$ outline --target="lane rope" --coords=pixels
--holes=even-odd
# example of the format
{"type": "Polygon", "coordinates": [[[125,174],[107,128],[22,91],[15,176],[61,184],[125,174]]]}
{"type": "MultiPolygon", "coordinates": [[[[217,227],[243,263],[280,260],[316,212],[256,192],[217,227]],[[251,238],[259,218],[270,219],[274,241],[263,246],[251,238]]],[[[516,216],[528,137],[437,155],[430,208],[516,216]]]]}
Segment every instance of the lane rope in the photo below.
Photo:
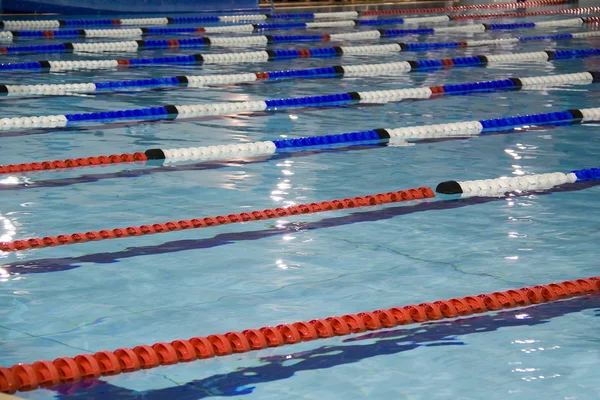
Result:
{"type": "Polygon", "coordinates": [[[41,38],[48,39],[78,37],[94,38],[109,37],[131,37],[157,35],[192,34],[197,33],[250,33],[271,30],[302,29],[309,29],[343,27],[354,27],[362,25],[376,25],[387,24],[391,25],[406,24],[415,24],[449,22],[450,16],[434,16],[430,17],[397,19],[365,21],[357,20],[349,20],[318,22],[312,22],[257,24],[247,24],[210,27],[179,27],[175,28],[153,27],[147,27],[123,29],[87,29],[20,31],[0,31],[0,39],[7,40],[18,38],[41,38]]]}
{"type": "Polygon", "coordinates": [[[425,199],[436,197],[430,187],[421,187],[401,191],[366,195],[343,199],[337,199],[326,201],[269,209],[207,217],[161,223],[147,224],[139,226],[130,226],[125,228],[107,229],[82,233],[66,234],[6,242],[0,242],[0,252],[12,252],[40,248],[67,245],[87,242],[164,233],[183,230],[204,228],[234,223],[241,223],[259,220],[265,220],[305,214],[311,214],[344,209],[368,207],[377,205],[425,199]]]}
{"type": "MultiPolygon", "coordinates": [[[[101,230],[26,239],[9,242],[0,242],[0,251],[6,253],[96,241],[125,238],[192,229],[198,229],[234,223],[243,223],[258,220],[266,220],[291,216],[354,208],[359,208],[391,203],[434,198],[435,194],[428,186],[401,191],[366,195],[343,199],[338,199],[307,204],[223,215],[168,222],[101,230]]],[[[559,172],[523,176],[513,178],[501,177],[496,179],[458,182],[448,181],[440,183],[435,190],[439,193],[450,194],[462,194],[462,196],[498,196],[508,192],[545,190],[568,183],[600,180],[600,167],[573,171],[567,174],[559,172]]]]}
{"type": "MultiPolygon", "coordinates": [[[[256,112],[271,112],[293,108],[305,108],[370,103],[379,104],[414,99],[434,99],[448,95],[463,95],[476,92],[517,91],[525,87],[538,85],[585,84],[598,83],[600,76],[598,71],[527,78],[510,78],[488,81],[450,85],[389,90],[363,91],[280,99],[271,99],[256,101],[179,105],[171,105],[134,109],[60,115],[0,118],[0,131],[31,129],[56,128],[91,123],[99,126],[114,122],[139,121],[180,120],[207,116],[228,115],[256,112]]],[[[587,50],[571,50],[545,51],[548,59],[564,59],[581,58],[599,55],[600,49],[591,49],[587,50]]],[[[423,60],[418,62],[405,62],[412,70],[425,69],[444,69],[444,60],[423,60]]],[[[483,65],[488,62],[487,56],[447,59],[449,63],[459,64],[483,65]]]]}
{"type": "Polygon", "coordinates": [[[567,174],[559,172],[544,174],[527,175],[515,177],[501,177],[492,179],[468,181],[446,181],[437,185],[436,192],[442,194],[455,195],[459,194],[463,197],[487,197],[502,196],[507,193],[512,192],[519,192],[545,190],[568,183],[595,181],[600,181],[600,168],[591,168],[587,169],[575,170],[567,174]]]}
{"type": "Polygon", "coordinates": [[[360,12],[354,11],[319,13],[271,14],[238,15],[224,16],[176,17],[136,18],[114,19],[84,19],[62,20],[8,20],[0,21],[0,29],[46,28],[100,26],[121,25],[125,26],[142,25],[155,25],[186,24],[208,22],[257,21],[272,19],[340,19],[357,18],[361,16],[394,15],[405,14],[422,14],[487,9],[501,9],[541,7],[568,4],[568,1],[560,0],[535,1],[489,4],[474,6],[467,6],[432,8],[388,10],[384,13],[378,13],[378,11],[366,11],[360,12]]]}
{"type": "MultiPolygon", "coordinates": [[[[324,47],[297,49],[284,49],[246,52],[197,54],[181,56],[109,60],[104,59],[75,61],[52,61],[48,60],[14,63],[6,63],[0,64],[0,73],[5,72],[22,71],[38,73],[49,72],[61,72],[81,70],[95,70],[116,68],[146,67],[172,65],[191,65],[269,62],[283,60],[307,58],[333,58],[348,55],[359,55],[366,54],[374,56],[404,51],[427,51],[447,48],[468,47],[487,45],[500,45],[528,41],[580,39],[600,36],[600,31],[590,31],[586,32],[565,33],[550,35],[514,37],[498,39],[491,39],[448,42],[431,42],[397,43],[378,45],[324,47]]],[[[90,51],[138,51],[140,44],[138,40],[129,42],[111,42],[94,44],[90,51]]],[[[150,48],[192,48],[197,45],[188,41],[200,39],[186,39],[172,45],[157,40],[150,48]]],[[[143,41],[145,46],[149,46],[148,41],[143,41]]],[[[60,44],[51,46],[64,46],[60,44]]]]}
{"type": "Polygon", "coordinates": [[[535,1],[527,1],[525,2],[519,2],[495,3],[478,5],[458,6],[443,7],[439,8],[407,9],[372,10],[361,11],[360,16],[367,16],[398,15],[419,13],[419,14],[431,12],[457,12],[470,10],[493,9],[510,9],[514,8],[518,9],[551,6],[571,3],[569,0],[562,3],[553,2],[541,4],[535,1]],[[433,10],[431,11],[425,11],[427,10],[433,10]]]}
{"type": "MultiPolygon", "coordinates": [[[[131,52],[147,49],[159,49],[163,48],[174,49],[182,48],[233,47],[305,42],[333,42],[351,40],[376,40],[413,35],[433,35],[450,32],[469,33],[503,30],[532,29],[558,27],[575,27],[598,22],[593,18],[577,18],[551,21],[502,24],[476,24],[434,28],[400,29],[388,29],[370,30],[330,34],[302,35],[262,35],[223,37],[208,37],[180,39],[132,40],[128,41],[114,42],[72,43],[70,42],[48,45],[10,46],[0,48],[0,54],[22,54],[86,52],[101,52],[121,50],[131,52]]],[[[2,66],[10,64],[0,64],[0,69],[6,69],[2,66]]]]}
{"type": "MultiPolygon", "coordinates": [[[[83,38],[114,38],[165,35],[185,35],[201,33],[249,33],[273,30],[300,29],[309,29],[388,25],[401,25],[420,24],[424,25],[448,22],[454,20],[508,18],[517,18],[546,15],[565,14],[578,15],[600,13],[600,7],[587,7],[539,12],[500,14],[460,15],[452,16],[448,15],[414,18],[402,18],[375,20],[349,20],[318,22],[276,23],[266,24],[245,24],[210,27],[180,27],[166,28],[146,27],[122,29],[85,29],[51,30],[0,31],[0,40],[9,41],[22,38],[31,39],[49,39],[78,37],[83,38]]],[[[491,24],[488,30],[534,28],[578,25],[576,24],[558,24],[562,20],[551,21],[499,24],[491,24]]],[[[594,17],[590,17],[593,23],[594,17]]],[[[435,28],[431,33],[435,33],[435,28]]]]}
{"type": "MultiPolygon", "coordinates": [[[[77,168],[90,166],[142,162],[150,160],[160,160],[167,163],[173,163],[192,160],[211,161],[223,161],[246,157],[268,156],[279,153],[289,153],[311,151],[321,148],[346,147],[363,144],[386,143],[396,145],[403,144],[410,140],[418,140],[436,138],[458,138],[471,137],[501,132],[508,132],[520,127],[529,126],[551,126],[572,125],[600,121],[600,108],[574,109],[554,112],[489,119],[396,128],[382,128],[363,131],[256,142],[197,147],[164,149],[160,148],[148,149],[143,152],[116,154],[72,159],[24,163],[0,166],[0,174],[11,174],[77,168]]],[[[536,80],[530,79],[530,82],[537,84],[536,80]]]]}
{"type": "MultiPolygon", "coordinates": [[[[0,391],[12,393],[17,390],[31,390],[41,386],[75,382],[79,380],[126,372],[206,358],[244,352],[316,339],[380,329],[409,324],[456,317],[553,301],[596,293],[600,290],[600,276],[494,293],[406,306],[314,320],[261,328],[193,338],[189,340],[176,340],[170,343],[157,343],[151,346],[140,345],[132,349],[124,348],[113,352],[103,351],[93,354],[85,354],[74,357],[62,357],[52,361],[41,361],[31,364],[17,364],[10,368],[0,368],[0,391]]],[[[450,181],[441,183],[436,190],[445,194],[460,194],[464,196],[492,196],[515,190],[541,190],[552,182],[552,187],[560,184],[600,179],[600,168],[574,171],[569,174],[556,173],[477,181],[450,181]]],[[[348,200],[360,203],[361,197],[339,200],[344,203],[348,200]]],[[[426,187],[407,191],[419,190],[423,194],[432,190],[426,187]]],[[[598,72],[591,72],[592,80],[597,82],[598,72]]],[[[549,82],[530,81],[531,84],[544,84],[549,82]]],[[[402,197],[404,192],[393,192],[402,197]]],[[[237,214],[243,220],[245,213],[237,214]]],[[[558,85],[564,81],[555,81],[558,85]]],[[[157,233],[164,232],[157,228],[157,233]]],[[[166,222],[167,229],[172,230],[166,222]]]]}
{"type": "Polygon", "coordinates": [[[62,383],[73,383],[85,379],[97,379],[102,376],[109,376],[167,365],[258,350],[309,341],[353,334],[433,321],[466,317],[471,315],[516,308],[598,294],[600,290],[600,276],[592,277],[481,294],[376,310],[297,322],[198,337],[156,343],[152,345],[139,345],[132,348],[122,348],[112,351],[100,351],[93,354],[81,354],[74,357],[60,357],[53,361],[41,360],[31,364],[19,363],[9,368],[0,368],[0,392],[28,391],[41,387],[49,387],[62,383]]]}
{"type": "MultiPolygon", "coordinates": [[[[180,89],[189,88],[199,88],[214,85],[224,85],[290,79],[301,79],[336,78],[370,76],[394,73],[406,73],[439,69],[440,64],[445,69],[457,67],[470,67],[493,66],[499,64],[518,64],[530,61],[544,61],[553,62],[545,51],[538,52],[516,53],[501,55],[476,55],[484,64],[463,63],[462,58],[450,59],[433,59],[373,64],[339,65],[316,68],[231,74],[178,76],[120,81],[54,84],[20,85],[0,84],[0,95],[15,96],[50,95],[67,95],[73,93],[108,93],[126,90],[152,90],[162,88],[180,89]]],[[[376,51],[385,54],[390,52],[407,51],[413,45],[405,44],[390,44],[368,49],[359,48],[354,50],[353,54],[372,54],[376,51]]],[[[578,49],[572,51],[593,51],[593,49],[578,49]]],[[[416,48],[420,48],[421,44],[417,44],[416,48]]],[[[344,52],[349,52],[347,47],[344,52]]],[[[600,36],[600,31],[596,34],[600,36]]]]}
{"type": "Polygon", "coordinates": [[[541,16],[561,14],[570,14],[575,15],[596,13],[600,11],[600,7],[592,6],[594,7],[574,8],[559,10],[549,10],[530,12],[520,12],[522,11],[514,12],[498,13],[476,14],[455,15],[451,18],[455,20],[475,20],[486,19],[509,18],[514,18],[534,16],[541,16]]]}

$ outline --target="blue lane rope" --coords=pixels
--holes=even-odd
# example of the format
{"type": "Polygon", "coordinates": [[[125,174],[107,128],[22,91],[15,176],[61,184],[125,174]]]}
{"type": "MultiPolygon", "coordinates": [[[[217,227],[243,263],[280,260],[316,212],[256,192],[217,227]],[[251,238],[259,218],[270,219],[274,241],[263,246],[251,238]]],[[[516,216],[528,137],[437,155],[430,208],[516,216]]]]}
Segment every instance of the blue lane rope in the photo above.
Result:
{"type": "MultiPolygon", "coordinates": [[[[312,42],[323,42],[343,40],[353,40],[383,39],[413,35],[431,35],[441,32],[446,32],[448,28],[420,28],[416,29],[380,29],[372,31],[359,31],[350,33],[332,34],[298,35],[262,35],[231,37],[211,37],[207,36],[199,38],[179,39],[132,40],[116,43],[110,43],[115,47],[107,46],[108,42],[78,43],[69,42],[47,45],[17,46],[0,47],[0,54],[12,54],[69,53],[75,51],[109,51],[106,49],[123,49],[123,45],[127,47],[127,51],[149,49],[182,48],[203,48],[211,46],[238,46],[246,44],[266,44],[312,42]]],[[[81,30],[49,31],[20,31],[8,32],[15,36],[46,37],[48,33],[57,38],[76,37],[86,37],[90,31],[97,38],[97,30],[81,30]]],[[[531,23],[517,24],[483,24],[459,26],[457,28],[464,28],[466,32],[478,32],[477,27],[481,27],[481,31],[502,30],[509,30],[534,28],[541,24],[531,23]]],[[[196,32],[198,28],[141,28],[132,30],[138,32],[137,36],[169,34],[187,34],[196,32]]],[[[581,24],[588,19],[582,18],[575,18],[567,21],[577,21],[581,24]]],[[[548,35],[545,37],[552,37],[557,35],[548,35]]]]}
{"type": "MultiPolygon", "coordinates": [[[[226,159],[240,152],[250,155],[255,154],[268,154],[297,152],[314,150],[320,148],[343,147],[386,143],[390,142],[395,144],[409,140],[420,140],[432,137],[466,137],[511,131],[524,126],[566,126],[584,123],[584,115],[593,112],[600,118],[600,108],[593,109],[572,109],[563,111],[490,119],[398,128],[381,128],[354,132],[275,140],[245,144],[245,149],[235,148],[240,144],[229,144],[217,146],[208,146],[192,148],[162,149],[158,148],[146,150],[144,154],[148,160],[167,160],[172,161],[208,158],[213,159],[226,159]]],[[[600,178],[597,169],[578,172],[578,178],[582,180],[592,180],[600,178]]]]}
{"type": "MultiPolygon", "coordinates": [[[[171,105],[134,109],[34,117],[17,117],[0,119],[0,129],[4,130],[65,127],[85,123],[102,123],[135,120],[169,120],[193,118],[203,116],[236,114],[248,112],[260,112],[299,108],[348,105],[363,102],[371,103],[394,102],[409,99],[427,99],[445,95],[462,95],[476,92],[517,90],[536,84],[541,80],[548,85],[575,83],[597,83],[600,79],[600,74],[596,71],[582,73],[530,78],[513,78],[462,84],[394,90],[340,93],[336,94],[258,101],[186,105],[171,105]]],[[[515,121],[504,119],[482,126],[484,132],[489,128],[508,126],[515,121]]]]}
{"type": "MultiPolygon", "coordinates": [[[[90,157],[74,159],[24,163],[0,166],[0,174],[10,174],[54,169],[73,168],[102,164],[113,164],[152,160],[163,160],[169,162],[175,162],[195,160],[229,160],[240,156],[249,157],[327,149],[361,146],[366,149],[382,145],[405,145],[409,141],[416,141],[432,138],[464,138],[504,132],[514,132],[516,128],[527,126],[567,126],[600,120],[600,108],[589,109],[574,109],[552,112],[492,119],[487,119],[397,128],[383,128],[343,133],[246,143],[237,143],[198,147],[169,149],[155,148],[132,154],[127,153],[119,155],[90,157]]],[[[600,169],[594,168],[574,171],[575,181],[600,180],[600,169]]],[[[451,189],[460,194],[461,186],[456,182],[445,182],[445,194],[451,189]]]]}
{"type": "MultiPolygon", "coordinates": [[[[118,32],[126,32],[122,30],[109,30],[101,31],[97,30],[75,29],[67,30],[36,30],[4,31],[3,34],[10,35],[14,38],[45,38],[49,39],[58,38],[113,37],[122,37],[118,32]],[[113,31],[115,32],[115,36],[108,35],[113,31]],[[106,32],[107,36],[101,36],[102,32],[106,32]]],[[[138,32],[139,36],[192,34],[197,33],[210,33],[210,27],[144,27],[140,28],[128,29],[131,31],[138,32]]],[[[304,28],[309,29],[313,27],[310,23],[280,23],[278,24],[259,24],[231,25],[232,31],[222,33],[235,33],[237,28],[242,28],[249,27],[251,32],[257,32],[273,30],[284,30],[304,28]]],[[[528,22],[524,23],[502,24],[482,24],[486,30],[510,30],[536,28],[537,24],[533,22],[528,22]]],[[[436,28],[418,28],[414,29],[384,29],[385,36],[400,36],[412,34],[432,34],[436,33],[436,28]]],[[[395,25],[404,24],[404,19],[387,19],[385,20],[372,20],[362,21],[358,20],[350,21],[338,21],[341,22],[350,23],[354,26],[366,26],[395,25]]],[[[334,25],[330,27],[338,27],[334,25]]]]}
{"type": "MultiPolygon", "coordinates": [[[[444,59],[412,60],[392,63],[357,65],[344,66],[339,65],[317,68],[271,71],[236,74],[184,76],[172,76],[159,78],[116,81],[44,85],[40,87],[36,85],[10,85],[0,84],[0,95],[26,95],[41,94],[45,95],[58,94],[65,94],[74,92],[85,93],[102,93],[129,90],[145,89],[198,87],[222,84],[232,84],[268,80],[342,78],[346,76],[359,76],[365,72],[387,74],[397,72],[407,73],[421,71],[427,71],[457,67],[477,67],[489,65],[490,60],[494,61],[499,56],[489,55],[478,55],[476,56],[448,58],[444,59]]],[[[578,58],[600,55],[600,49],[579,49],[571,50],[567,58],[561,51],[548,52],[519,53],[502,56],[502,63],[521,63],[528,60],[541,60],[550,61],[572,59],[569,55],[576,54],[578,58]]]]}
{"type": "MultiPolygon", "coordinates": [[[[0,29],[9,29],[22,26],[33,27],[82,27],[105,26],[127,26],[143,24],[164,25],[215,22],[248,21],[258,21],[270,19],[278,20],[301,19],[308,19],[321,20],[325,19],[356,18],[363,16],[373,17],[379,14],[372,11],[344,11],[340,12],[312,13],[299,13],[281,14],[265,13],[245,15],[216,16],[168,17],[140,18],[108,19],[35,20],[10,20],[0,21],[0,29]]],[[[568,2],[545,3],[533,1],[522,3],[510,3],[504,4],[500,7],[498,3],[486,5],[449,7],[430,9],[396,9],[394,13],[409,14],[425,14],[445,12],[452,12],[490,8],[512,8],[535,7],[561,5],[568,2]]],[[[589,10],[594,11],[592,7],[579,9],[583,11],[589,10]]],[[[555,10],[556,13],[568,12],[570,10],[555,10]]],[[[458,18],[466,16],[457,15],[458,18]]]]}
{"type": "MultiPolygon", "coordinates": [[[[285,50],[285,49],[268,50],[249,53],[229,53],[233,56],[228,62],[236,61],[236,58],[243,62],[249,59],[243,57],[250,56],[255,57],[257,61],[273,61],[286,59],[309,58],[328,58],[339,57],[345,54],[345,49],[351,50],[353,46],[329,47],[285,50]]],[[[212,54],[191,54],[193,55],[111,60],[90,60],[78,61],[77,65],[87,65],[91,68],[102,68],[122,66],[188,65],[205,63],[205,59],[215,60],[218,55],[212,54]]],[[[70,65],[75,65],[74,61],[55,61],[44,60],[38,61],[15,63],[0,63],[0,71],[19,71],[42,72],[56,69],[60,70],[66,68],[70,65]]],[[[399,47],[398,51],[424,51],[477,45],[476,42],[460,42],[403,43],[398,43],[399,47]]],[[[36,51],[52,53],[73,52],[73,44],[66,43],[59,45],[7,47],[6,52],[36,51]]],[[[565,33],[563,34],[514,38],[518,41],[561,40],[576,39],[584,36],[577,33],[565,33]]],[[[134,41],[133,43],[140,48],[157,49],[170,47],[168,41],[134,41]]],[[[186,39],[178,41],[181,48],[206,47],[205,39],[186,39]]],[[[556,52],[561,58],[579,58],[575,51],[565,50],[556,52]]],[[[507,39],[499,39],[497,43],[504,43],[507,39]]]]}
{"type": "MultiPolygon", "coordinates": [[[[305,22],[290,23],[235,24],[216,27],[147,27],[120,29],[107,29],[103,30],[93,29],[32,30],[10,30],[1,32],[3,36],[15,38],[47,38],[45,39],[83,37],[123,37],[127,32],[136,33],[141,36],[158,35],[169,35],[203,33],[245,33],[275,30],[326,28],[387,25],[400,25],[411,22],[410,20],[398,19],[387,19],[383,20],[347,20],[318,23],[305,22]]],[[[449,22],[451,18],[447,16],[446,20],[433,19],[429,21],[419,21],[418,24],[429,23],[449,22]]]]}

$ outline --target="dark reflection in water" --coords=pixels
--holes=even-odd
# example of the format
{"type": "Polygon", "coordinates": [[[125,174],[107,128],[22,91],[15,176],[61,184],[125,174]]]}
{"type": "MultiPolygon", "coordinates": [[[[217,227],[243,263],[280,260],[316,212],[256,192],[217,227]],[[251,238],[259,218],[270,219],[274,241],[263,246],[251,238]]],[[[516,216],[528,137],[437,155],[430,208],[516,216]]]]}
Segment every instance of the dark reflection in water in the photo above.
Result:
{"type": "MultiPolygon", "coordinates": [[[[238,396],[251,393],[257,385],[289,378],[298,372],[324,369],[359,362],[365,359],[385,355],[391,356],[425,346],[455,346],[468,345],[464,342],[471,334],[496,331],[502,328],[533,326],[549,323],[551,319],[586,310],[595,309],[595,317],[600,317],[600,296],[595,295],[570,300],[533,306],[521,309],[460,319],[448,322],[438,322],[356,336],[346,339],[343,344],[321,346],[313,350],[276,356],[263,357],[258,359],[259,366],[238,369],[226,374],[221,374],[198,380],[194,380],[184,385],[142,392],[125,389],[97,380],[56,387],[59,399],[89,399],[184,400],[201,399],[213,396],[238,396]]],[[[157,372],[168,372],[161,367],[157,372]]]]}

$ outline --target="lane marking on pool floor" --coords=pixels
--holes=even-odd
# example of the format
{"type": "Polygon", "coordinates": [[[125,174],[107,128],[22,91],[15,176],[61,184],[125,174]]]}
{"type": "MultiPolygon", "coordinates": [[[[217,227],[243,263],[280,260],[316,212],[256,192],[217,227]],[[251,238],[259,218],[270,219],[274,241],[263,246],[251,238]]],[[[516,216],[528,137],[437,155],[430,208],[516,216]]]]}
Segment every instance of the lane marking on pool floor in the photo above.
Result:
{"type": "MultiPolygon", "coordinates": [[[[415,60],[374,64],[340,65],[316,68],[274,71],[254,72],[231,74],[180,76],[120,81],[54,84],[21,85],[0,84],[0,95],[15,96],[50,95],[70,95],[74,93],[110,93],[122,91],[141,90],[154,90],[164,88],[176,89],[199,88],[209,86],[271,81],[278,81],[286,79],[302,79],[364,77],[370,77],[380,75],[400,74],[424,71],[444,70],[457,67],[488,67],[498,65],[517,64],[530,61],[552,62],[572,59],[559,54],[558,58],[552,58],[550,53],[543,51],[537,52],[515,53],[496,55],[489,54],[466,57],[439,59],[415,60]]],[[[587,48],[570,50],[572,54],[587,55],[600,55],[600,49],[587,48]]],[[[404,44],[381,45],[383,51],[394,51],[401,50],[404,44]]]]}
{"type": "MultiPolygon", "coordinates": [[[[353,40],[372,40],[385,39],[413,35],[435,35],[441,33],[478,33],[502,30],[531,29],[565,27],[576,27],[588,24],[596,24],[600,21],[600,17],[569,18],[568,19],[533,23],[511,24],[476,24],[434,28],[400,29],[384,29],[325,34],[301,35],[260,35],[225,37],[205,37],[186,39],[133,40],[120,42],[116,45],[112,42],[66,43],[47,45],[19,46],[0,47],[0,54],[36,54],[82,52],[103,52],[121,50],[131,52],[148,49],[168,48],[172,49],[187,48],[202,48],[215,46],[227,48],[232,47],[264,45],[285,43],[330,42],[353,40]]],[[[117,37],[127,36],[123,34],[117,37]]]]}
{"type": "MultiPolygon", "coordinates": [[[[187,66],[194,65],[269,62],[295,59],[314,58],[332,58],[350,55],[369,55],[374,57],[407,51],[424,51],[488,45],[500,45],[531,41],[581,39],[600,36],[600,31],[590,31],[537,36],[530,36],[455,42],[435,42],[395,43],[378,45],[322,47],[298,49],[280,49],[259,51],[224,53],[193,54],[189,55],[147,58],[108,60],[104,59],[73,61],[51,61],[47,60],[15,63],[8,63],[0,64],[0,73],[7,72],[32,72],[36,73],[73,71],[82,70],[97,70],[118,68],[145,67],[153,67],[171,65],[180,65],[187,66]]],[[[131,46],[126,42],[102,43],[104,47],[120,50],[119,46],[128,47],[137,52],[140,44],[134,41],[135,46],[131,46]]],[[[179,43],[186,42],[180,39],[179,43]]],[[[158,48],[163,44],[157,44],[158,48]]]]}
{"type": "Polygon", "coordinates": [[[0,368],[0,392],[28,391],[43,387],[49,387],[62,383],[73,383],[85,379],[97,379],[101,376],[109,376],[167,365],[241,353],[323,339],[434,321],[467,317],[471,315],[529,306],[591,295],[600,294],[600,276],[590,277],[461,297],[343,315],[282,324],[209,335],[147,345],[142,344],[131,348],[124,347],[113,351],[100,351],[93,354],[81,354],[74,357],[60,357],[52,361],[42,360],[31,363],[18,363],[9,368],[0,368]]]}
{"type": "Polygon", "coordinates": [[[261,14],[221,16],[170,17],[138,18],[110,19],[33,20],[8,20],[0,21],[0,29],[45,28],[53,28],[83,26],[136,25],[155,25],[186,24],[204,22],[258,21],[270,19],[338,19],[357,18],[361,16],[420,14],[488,9],[496,9],[529,8],[562,5],[571,3],[570,1],[560,0],[534,1],[486,4],[479,5],[413,9],[402,9],[375,11],[353,11],[318,13],[276,14],[261,14]]]}
{"type": "MultiPolygon", "coordinates": [[[[596,71],[579,73],[522,78],[512,78],[441,86],[339,93],[292,98],[270,99],[253,101],[179,105],[170,105],[133,109],[59,115],[0,118],[0,131],[62,128],[88,124],[99,126],[121,121],[179,121],[206,116],[219,116],[261,112],[274,112],[289,109],[326,107],[348,105],[393,103],[408,100],[436,99],[450,95],[463,95],[479,92],[520,91],[524,88],[539,86],[549,86],[565,84],[592,84],[600,81],[600,73],[596,71]]],[[[599,54],[600,50],[594,49],[588,52],[566,51],[547,51],[548,56],[555,59],[560,58],[584,57],[599,54]]],[[[481,59],[477,57],[464,60],[473,64],[481,63],[481,59]]]]}
{"type": "Polygon", "coordinates": [[[418,140],[444,138],[466,138],[496,133],[513,131],[517,128],[540,126],[565,126],[600,121],[600,107],[584,109],[574,109],[555,112],[490,119],[397,128],[384,128],[353,132],[266,141],[183,148],[165,149],[161,148],[149,149],[142,152],[83,157],[79,158],[5,165],[0,165],[0,174],[12,174],[86,167],[90,166],[145,162],[149,160],[160,160],[166,163],[176,163],[188,161],[229,161],[241,158],[251,158],[283,153],[291,153],[374,144],[388,144],[396,146],[407,145],[409,140],[418,140]]]}

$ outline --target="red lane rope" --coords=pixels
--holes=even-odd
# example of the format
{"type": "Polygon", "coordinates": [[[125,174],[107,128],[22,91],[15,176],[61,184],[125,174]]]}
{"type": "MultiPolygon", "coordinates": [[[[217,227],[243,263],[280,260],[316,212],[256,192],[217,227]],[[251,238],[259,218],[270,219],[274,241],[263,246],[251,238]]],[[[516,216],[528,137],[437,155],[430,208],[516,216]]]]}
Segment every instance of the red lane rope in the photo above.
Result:
{"type": "Polygon", "coordinates": [[[374,194],[343,199],[338,199],[314,203],[270,209],[216,216],[183,220],[177,222],[171,221],[164,223],[155,223],[151,225],[132,226],[124,228],[118,228],[107,230],[92,231],[84,233],[64,234],[24,240],[18,240],[11,242],[0,242],[0,251],[11,252],[30,249],[73,244],[86,242],[155,234],[190,229],[196,229],[227,224],[247,222],[257,220],[263,220],[305,214],[318,213],[328,211],[372,206],[382,204],[400,202],[435,197],[433,190],[428,187],[421,187],[402,191],[374,194]]]}
{"type": "Polygon", "coordinates": [[[246,352],[307,341],[387,328],[435,320],[449,319],[492,311],[515,308],[582,296],[600,292],[600,276],[496,292],[378,310],[279,325],[193,338],[186,340],[175,340],[169,343],[159,342],[152,345],[141,345],[131,348],[121,348],[114,351],[100,351],[94,354],[83,354],[72,357],[61,357],[51,361],[42,360],[30,364],[20,363],[8,368],[0,368],[0,392],[14,393],[18,390],[24,391],[51,386],[61,383],[71,383],[86,379],[96,379],[100,377],[201,359],[246,352]]]}
{"type": "Polygon", "coordinates": [[[583,8],[579,8],[555,10],[534,11],[528,12],[506,12],[508,13],[467,14],[457,15],[450,17],[454,20],[488,19],[497,18],[525,17],[530,16],[536,16],[560,14],[572,14],[576,15],[594,13],[600,12],[600,7],[587,7],[583,8]]]}
{"type": "Polygon", "coordinates": [[[107,156],[94,156],[83,158],[59,160],[5,165],[6,166],[0,165],[0,174],[17,173],[24,172],[50,170],[72,168],[89,166],[102,165],[125,163],[140,161],[146,161],[147,159],[146,155],[142,152],[137,152],[132,154],[128,153],[118,154],[114,154],[107,156]]]}
{"type": "Polygon", "coordinates": [[[499,3],[478,5],[445,7],[435,8],[408,9],[392,10],[382,10],[362,11],[360,16],[381,15],[417,14],[426,13],[451,12],[456,11],[487,9],[497,9],[520,8],[559,5],[567,4],[570,2],[563,0],[543,0],[539,1],[531,1],[519,3],[514,2],[510,3],[499,3]]]}

